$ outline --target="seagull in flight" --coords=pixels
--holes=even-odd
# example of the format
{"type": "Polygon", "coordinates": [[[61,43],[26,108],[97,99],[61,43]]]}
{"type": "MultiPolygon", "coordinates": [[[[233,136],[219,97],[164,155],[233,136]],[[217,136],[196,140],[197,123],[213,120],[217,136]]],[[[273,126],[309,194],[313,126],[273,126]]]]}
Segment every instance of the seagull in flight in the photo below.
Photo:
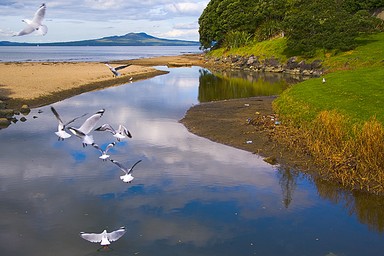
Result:
{"type": "Polygon", "coordinates": [[[131,183],[134,178],[132,175],[133,169],[136,165],[142,161],[143,160],[140,160],[133,164],[131,168],[129,169],[128,169],[121,164],[119,162],[112,159],[110,161],[118,166],[125,174],[125,175],[120,176],[120,178],[123,182],[127,183],[131,183]]]}
{"type": "Polygon", "coordinates": [[[113,231],[109,233],[105,230],[101,233],[90,233],[80,232],[80,236],[84,239],[90,242],[96,243],[100,243],[103,247],[104,248],[108,248],[108,247],[111,243],[112,242],[116,241],[123,236],[126,232],[125,227],[122,227],[117,230],[113,231]]]}
{"type": "Polygon", "coordinates": [[[35,31],[37,31],[40,35],[44,35],[46,34],[48,30],[47,26],[42,24],[42,19],[43,21],[46,11],[46,7],[45,3],[43,3],[36,12],[32,20],[26,19],[21,20],[27,24],[27,25],[24,29],[13,35],[16,36],[21,36],[29,34],[35,31]]]}
{"type": "Polygon", "coordinates": [[[101,156],[98,157],[103,160],[104,161],[105,161],[111,156],[106,153],[110,150],[108,149],[110,149],[116,145],[116,142],[111,142],[113,143],[108,144],[105,150],[104,150],[97,145],[99,144],[93,143],[92,142],[92,146],[99,150],[101,152],[101,156]]]}
{"type": "Polygon", "coordinates": [[[113,74],[115,78],[116,77],[122,75],[116,70],[119,70],[127,67],[131,65],[129,64],[123,65],[115,67],[113,67],[107,63],[104,63],[110,70],[113,74]]]}
{"type": "Polygon", "coordinates": [[[121,125],[120,124],[118,130],[115,130],[111,125],[107,124],[103,124],[103,125],[95,129],[95,131],[108,131],[112,133],[113,135],[117,140],[118,141],[120,141],[126,137],[132,138],[132,136],[131,134],[125,126],[121,125]]]}
{"type": "Polygon", "coordinates": [[[87,119],[85,121],[79,128],[69,127],[68,126],[68,130],[72,132],[75,135],[83,140],[83,147],[84,147],[89,144],[90,146],[93,142],[94,144],[93,136],[89,135],[88,135],[94,128],[96,124],[105,112],[105,109],[102,109],[97,112],[87,119]]]}
{"type": "Polygon", "coordinates": [[[58,131],[54,133],[60,138],[57,139],[62,140],[63,140],[68,138],[72,136],[71,135],[65,131],[66,126],[71,123],[78,119],[79,118],[83,117],[88,114],[85,114],[83,115],[75,118],[66,123],[63,122],[60,116],[56,110],[53,106],[51,106],[51,110],[57,119],[59,123],[58,126],[58,131]]]}

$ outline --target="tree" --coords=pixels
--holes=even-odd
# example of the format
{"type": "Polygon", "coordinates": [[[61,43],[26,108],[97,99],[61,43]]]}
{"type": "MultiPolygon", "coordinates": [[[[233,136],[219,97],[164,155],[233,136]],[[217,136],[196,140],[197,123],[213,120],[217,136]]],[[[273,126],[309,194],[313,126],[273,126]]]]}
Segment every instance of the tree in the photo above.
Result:
{"type": "Polygon", "coordinates": [[[355,39],[359,33],[359,22],[357,18],[342,7],[343,0],[327,0],[309,1],[299,0],[294,3],[285,19],[285,24],[287,40],[287,46],[290,50],[299,52],[309,56],[313,55],[316,49],[332,49],[347,50],[352,49],[355,45],[355,39]]]}

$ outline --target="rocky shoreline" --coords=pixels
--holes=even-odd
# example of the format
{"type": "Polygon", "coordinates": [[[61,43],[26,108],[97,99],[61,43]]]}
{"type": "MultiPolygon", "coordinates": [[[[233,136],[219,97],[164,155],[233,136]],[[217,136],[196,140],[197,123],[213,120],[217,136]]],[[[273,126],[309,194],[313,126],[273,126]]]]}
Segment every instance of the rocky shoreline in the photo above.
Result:
{"type": "Polygon", "coordinates": [[[274,57],[266,58],[262,58],[258,56],[252,55],[247,57],[234,55],[235,56],[230,56],[221,58],[209,57],[205,57],[205,65],[212,67],[217,67],[233,69],[238,70],[244,70],[265,72],[284,73],[294,75],[298,75],[306,77],[320,77],[324,73],[324,69],[322,66],[322,60],[315,60],[309,63],[304,60],[298,61],[297,57],[292,57],[288,59],[284,64],[278,59],[274,57]]]}

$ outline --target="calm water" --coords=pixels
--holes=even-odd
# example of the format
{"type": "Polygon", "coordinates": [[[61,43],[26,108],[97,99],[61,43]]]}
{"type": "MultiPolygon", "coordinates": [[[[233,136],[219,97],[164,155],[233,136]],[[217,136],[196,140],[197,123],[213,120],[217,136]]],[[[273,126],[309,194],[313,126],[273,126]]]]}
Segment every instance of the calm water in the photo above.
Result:
{"type": "MultiPolygon", "coordinates": [[[[245,85],[250,92],[264,91],[271,94],[268,88],[259,88],[264,78],[254,79],[254,89],[248,80],[241,80],[239,76],[231,80],[223,74],[215,77],[204,69],[194,67],[173,69],[167,75],[84,94],[53,104],[65,121],[83,113],[93,113],[102,108],[107,109],[98,124],[109,123],[113,126],[125,123],[134,138],[118,143],[111,151],[111,158],[129,166],[141,158],[141,163],[136,166],[133,183],[123,183],[118,177],[123,174],[113,163],[100,161],[98,151],[90,146],[83,148],[80,139],[74,137],[59,142],[54,132],[57,128],[57,121],[47,106],[32,110],[24,123],[18,122],[0,131],[0,255],[100,255],[99,245],[90,243],[79,237],[79,232],[100,232],[125,226],[128,232],[119,240],[113,243],[107,255],[221,255],[357,255],[381,255],[384,250],[384,211],[382,198],[349,193],[312,179],[294,170],[269,165],[256,155],[213,142],[190,133],[179,121],[191,105],[214,97],[212,92],[222,85],[226,90],[219,98],[235,97],[228,94],[229,87],[236,94],[245,85]]],[[[93,132],[94,140],[103,147],[113,140],[110,133],[93,132]]],[[[279,92],[286,85],[269,84],[279,92]]],[[[83,120],[77,120],[74,125],[78,127],[83,120]]]]}
{"type": "Polygon", "coordinates": [[[0,62],[31,61],[48,61],[52,62],[67,61],[102,61],[123,60],[163,56],[171,56],[189,53],[198,53],[200,51],[198,46],[111,46],[113,47],[105,46],[42,46],[0,46],[0,62]]]}

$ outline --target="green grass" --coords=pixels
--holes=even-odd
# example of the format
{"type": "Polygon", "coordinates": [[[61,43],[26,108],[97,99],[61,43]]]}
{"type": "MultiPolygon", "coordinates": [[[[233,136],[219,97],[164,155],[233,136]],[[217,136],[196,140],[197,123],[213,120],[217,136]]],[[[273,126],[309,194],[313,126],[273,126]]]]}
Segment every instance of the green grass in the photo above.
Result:
{"type": "Polygon", "coordinates": [[[286,119],[288,119],[299,125],[303,122],[311,122],[322,110],[336,110],[347,117],[353,123],[364,123],[375,115],[378,121],[384,124],[384,66],[375,66],[377,67],[362,68],[351,71],[339,71],[325,75],[326,83],[323,84],[321,78],[313,78],[298,84],[283,93],[275,102],[275,106],[279,113],[286,119]]]}
{"type": "MultiPolygon", "coordinates": [[[[338,70],[347,70],[370,66],[382,65],[384,60],[384,32],[367,36],[364,36],[357,39],[357,47],[353,50],[345,52],[333,51],[324,52],[323,50],[318,50],[315,56],[314,56],[306,61],[310,62],[317,59],[323,60],[323,65],[329,73],[338,70]]],[[[286,48],[286,38],[277,38],[275,39],[254,43],[244,47],[236,48],[229,50],[222,48],[209,52],[208,55],[215,57],[219,57],[232,55],[247,56],[253,55],[263,57],[261,58],[272,57],[278,58],[283,63],[291,57],[296,56],[300,61],[305,58],[301,56],[297,56],[286,48]]]]}
{"type": "MultiPolygon", "coordinates": [[[[309,62],[320,58],[323,62],[325,83],[322,82],[322,78],[312,78],[297,84],[286,90],[273,102],[273,106],[283,124],[281,131],[277,129],[277,137],[281,142],[294,150],[301,151],[312,156],[315,163],[319,166],[317,173],[326,179],[334,181],[352,189],[359,189],[380,194],[384,194],[384,63],[384,32],[373,35],[362,37],[357,40],[358,46],[353,50],[346,52],[326,52],[319,50],[313,58],[305,60],[309,62]]],[[[286,48],[286,38],[280,38],[255,44],[251,46],[235,49],[228,51],[220,50],[212,52],[218,56],[232,55],[269,57],[273,56],[282,62],[293,56],[286,48]]],[[[297,56],[299,60],[304,58],[297,56]]]]}
{"type": "Polygon", "coordinates": [[[370,66],[379,66],[383,65],[384,59],[384,33],[380,33],[358,38],[357,41],[358,46],[353,50],[345,52],[331,53],[320,53],[314,58],[323,59],[324,61],[323,66],[327,68],[329,72],[340,69],[353,69],[370,66]]]}
{"type": "Polygon", "coordinates": [[[259,56],[262,58],[273,57],[277,58],[282,62],[286,61],[289,57],[284,52],[286,48],[286,38],[276,38],[278,39],[269,40],[261,42],[254,43],[244,47],[236,48],[229,50],[222,48],[213,51],[208,54],[215,57],[227,56],[231,55],[248,56],[252,55],[259,56]]]}

